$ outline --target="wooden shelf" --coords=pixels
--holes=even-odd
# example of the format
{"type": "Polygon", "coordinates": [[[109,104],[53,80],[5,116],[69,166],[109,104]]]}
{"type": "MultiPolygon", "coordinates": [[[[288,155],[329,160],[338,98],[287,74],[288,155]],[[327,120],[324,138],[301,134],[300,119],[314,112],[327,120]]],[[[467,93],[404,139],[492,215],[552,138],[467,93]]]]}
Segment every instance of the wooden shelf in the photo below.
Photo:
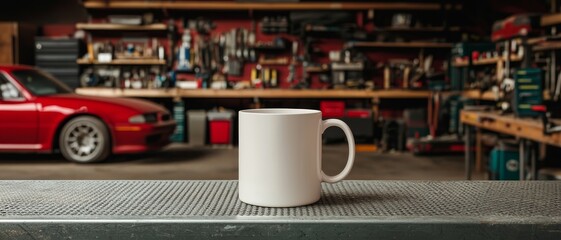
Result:
{"type": "Polygon", "coordinates": [[[554,25],[561,24],[561,13],[557,13],[555,14],[551,14],[543,15],[541,18],[541,26],[550,26],[554,25]]]}
{"type": "Polygon", "coordinates": [[[81,30],[98,31],[102,31],[100,30],[107,31],[163,31],[167,30],[167,25],[160,23],[156,24],[144,25],[126,25],[122,24],[100,23],[77,23],[76,28],[81,30]]]}
{"type": "Polygon", "coordinates": [[[532,49],[534,51],[543,51],[552,50],[561,49],[561,41],[547,41],[545,42],[544,42],[534,45],[532,49]]]}
{"type": "Polygon", "coordinates": [[[165,60],[155,59],[116,59],[110,62],[98,62],[97,60],[91,61],[87,59],[79,59],[78,58],[77,63],[81,65],[165,65],[166,61],[165,60]]]}
{"type": "Polygon", "coordinates": [[[496,64],[501,58],[496,57],[494,58],[480,59],[476,61],[473,61],[473,65],[489,65],[496,64]]]}
{"type": "Polygon", "coordinates": [[[194,89],[190,90],[182,89],[178,89],[179,93],[181,97],[198,98],[272,98],[370,98],[370,91],[362,90],[299,90],[277,89],[255,89],[233,90],[223,90],[201,89],[194,89]]]}
{"type": "Polygon", "coordinates": [[[389,89],[387,90],[376,90],[372,91],[374,99],[375,98],[396,99],[403,99],[424,98],[428,98],[432,95],[430,90],[411,90],[393,89],[389,89]]]}
{"type": "Polygon", "coordinates": [[[469,66],[469,62],[467,61],[462,61],[460,62],[454,62],[450,64],[454,67],[465,67],[469,66]]]}
{"type": "Polygon", "coordinates": [[[433,11],[444,9],[453,9],[458,10],[462,9],[462,4],[446,4],[442,6],[438,3],[419,3],[397,2],[308,2],[287,3],[279,2],[246,2],[224,1],[133,1],[83,0],[86,9],[167,9],[190,10],[257,10],[274,11],[297,10],[396,10],[433,11]]]}
{"type": "Polygon", "coordinates": [[[351,42],[347,44],[350,47],[359,47],[380,48],[452,48],[452,43],[430,42],[351,42]]]}
{"type": "Polygon", "coordinates": [[[170,89],[124,89],[102,88],[79,88],[75,91],[80,94],[89,95],[113,97],[143,97],[166,98],[281,98],[285,99],[296,98],[321,99],[322,98],[372,98],[395,99],[427,99],[430,95],[430,91],[416,90],[329,90],[303,90],[281,89],[270,89],[224,90],[200,89],[180,89],[176,88],[170,89]]]}
{"type": "MultiPolygon", "coordinates": [[[[176,88],[168,89],[124,89],[102,88],[78,88],[77,93],[88,95],[93,95],[115,97],[155,97],[162,98],[173,97],[196,98],[252,98],[256,97],[261,98],[372,98],[395,99],[417,99],[428,98],[431,92],[427,90],[402,90],[398,89],[384,90],[303,90],[281,89],[264,89],[224,90],[200,89],[180,89],[176,88]]],[[[496,95],[490,91],[482,92],[478,90],[466,90],[462,92],[462,96],[471,99],[477,100],[496,101],[496,95]]],[[[550,99],[548,93],[544,91],[544,100],[550,99]]]]}
{"type": "Polygon", "coordinates": [[[89,95],[109,97],[136,97],[159,98],[172,98],[177,96],[177,89],[173,88],[174,89],[126,89],[104,88],[77,88],[76,93],[85,95],[89,95]]]}
{"type": "MultiPolygon", "coordinates": [[[[477,66],[484,65],[488,65],[497,64],[498,61],[502,59],[504,62],[504,59],[495,57],[496,58],[481,59],[473,62],[472,64],[477,66]]],[[[463,62],[458,62],[452,63],[452,66],[455,67],[464,67],[469,66],[469,63],[466,61],[461,61],[463,62]]],[[[522,59],[521,57],[515,56],[511,56],[510,61],[515,62],[521,61],[522,59]]]]}
{"type": "Polygon", "coordinates": [[[527,42],[528,45],[533,45],[538,44],[542,42],[547,41],[548,37],[549,36],[539,36],[541,37],[528,38],[526,42],[527,42]]]}
{"type": "Polygon", "coordinates": [[[309,67],[305,67],[304,70],[309,73],[322,73],[329,72],[329,70],[328,68],[324,68],[321,66],[307,66],[309,67]]]}
{"type": "Polygon", "coordinates": [[[492,92],[490,91],[482,92],[479,90],[466,90],[462,92],[462,96],[469,99],[480,100],[492,101],[496,101],[497,99],[496,95],[492,92]]]}
{"type": "Polygon", "coordinates": [[[529,45],[538,45],[543,43],[547,44],[553,42],[555,42],[561,40],[561,34],[555,34],[555,35],[537,36],[539,37],[529,38],[525,42],[529,45]]]}
{"type": "MultiPolygon", "coordinates": [[[[502,57],[500,58],[496,57],[494,58],[482,59],[473,62],[473,65],[490,65],[495,64],[500,61],[506,61],[506,58],[502,57]]],[[[513,55],[510,57],[510,61],[513,62],[517,62],[522,60],[524,58],[517,56],[513,55]]]]}
{"type": "Polygon", "coordinates": [[[518,62],[523,60],[524,58],[525,57],[521,57],[516,55],[512,55],[510,58],[510,61],[513,62],[518,62]]]}
{"type": "Polygon", "coordinates": [[[460,27],[451,27],[447,28],[441,27],[421,27],[417,28],[413,27],[388,27],[384,28],[380,28],[375,30],[375,31],[386,32],[446,32],[444,31],[456,32],[460,31],[460,27]]]}
{"type": "MultiPolygon", "coordinates": [[[[497,97],[496,94],[490,91],[482,92],[478,90],[466,90],[462,92],[462,96],[469,99],[479,100],[492,101],[497,101],[497,97]]],[[[550,95],[547,91],[543,91],[543,99],[546,100],[551,100],[550,95]]]]}

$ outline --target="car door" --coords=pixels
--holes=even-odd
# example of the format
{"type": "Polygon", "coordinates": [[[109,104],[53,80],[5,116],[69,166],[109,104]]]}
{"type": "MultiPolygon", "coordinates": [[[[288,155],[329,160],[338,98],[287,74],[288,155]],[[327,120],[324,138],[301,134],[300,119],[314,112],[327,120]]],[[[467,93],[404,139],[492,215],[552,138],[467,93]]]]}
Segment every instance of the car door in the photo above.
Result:
{"type": "Polygon", "coordinates": [[[6,75],[0,72],[0,150],[21,150],[38,149],[41,147],[38,143],[38,110],[35,103],[25,98],[20,90],[16,86],[16,85],[7,78],[6,75]]]}

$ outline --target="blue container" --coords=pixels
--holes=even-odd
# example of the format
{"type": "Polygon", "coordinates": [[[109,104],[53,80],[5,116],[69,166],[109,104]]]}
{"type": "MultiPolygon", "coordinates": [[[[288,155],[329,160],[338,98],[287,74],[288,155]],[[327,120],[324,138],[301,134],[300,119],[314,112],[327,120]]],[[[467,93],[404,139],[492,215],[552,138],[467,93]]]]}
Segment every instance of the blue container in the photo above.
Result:
{"type": "Polygon", "coordinates": [[[518,149],[514,143],[507,141],[500,141],[496,147],[491,151],[489,161],[489,176],[491,180],[519,180],[519,154],[518,149]]]}
{"type": "Polygon", "coordinates": [[[171,137],[171,141],[174,142],[184,142],[185,140],[186,133],[185,128],[186,123],[185,114],[185,105],[183,102],[179,102],[174,105],[173,110],[173,117],[176,122],[177,125],[175,130],[171,137]]]}

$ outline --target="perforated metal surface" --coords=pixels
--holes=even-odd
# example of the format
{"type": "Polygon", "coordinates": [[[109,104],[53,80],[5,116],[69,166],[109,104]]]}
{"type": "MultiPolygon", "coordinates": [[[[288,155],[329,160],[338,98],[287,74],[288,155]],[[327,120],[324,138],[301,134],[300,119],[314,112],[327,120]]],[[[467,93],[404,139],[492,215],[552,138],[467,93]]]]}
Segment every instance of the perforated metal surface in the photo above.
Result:
{"type": "Polygon", "coordinates": [[[366,218],[377,217],[425,217],[436,216],[481,217],[487,218],[508,216],[525,218],[530,217],[561,217],[561,183],[557,182],[448,182],[406,181],[346,181],[336,184],[324,184],[321,200],[314,205],[292,208],[268,208],[252,206],[238,201],[237,181],[0,181],[0,219],[35,218],[39,219],[65,217],[74,219],[109,218],[178,218],[207,217],[216,219],[243,216],[261,216],[294,218],[298,219],[346,217],[366,218]]]}

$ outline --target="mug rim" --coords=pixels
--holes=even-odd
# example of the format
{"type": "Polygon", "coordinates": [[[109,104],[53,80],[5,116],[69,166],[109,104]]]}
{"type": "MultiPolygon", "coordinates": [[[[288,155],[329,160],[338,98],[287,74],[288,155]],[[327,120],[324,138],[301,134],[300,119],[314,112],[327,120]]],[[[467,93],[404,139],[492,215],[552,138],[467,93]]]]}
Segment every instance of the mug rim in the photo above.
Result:
{"type": "Polygon", "coordinates": [[[321,111],[312,109],[308,109],[288,108],[261,108],[259,109],[247,109],[239,111],[241,115],[242,114],[260,115],[271,116],[295,115],[321,114],[321,111]]]}

